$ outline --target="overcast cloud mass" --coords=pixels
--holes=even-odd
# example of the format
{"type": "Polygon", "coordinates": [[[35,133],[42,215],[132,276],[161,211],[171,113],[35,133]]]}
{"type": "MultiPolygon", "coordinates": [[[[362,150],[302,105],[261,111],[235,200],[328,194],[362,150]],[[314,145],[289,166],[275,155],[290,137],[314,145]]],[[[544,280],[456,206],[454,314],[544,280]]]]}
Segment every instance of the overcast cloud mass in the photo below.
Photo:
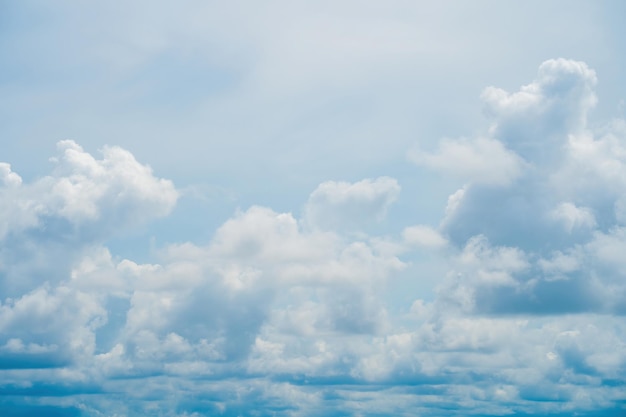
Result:
{"type": "Polygon", "coordinates": [[[373,1],[92,2],[27,0],[0,4],[0,416],[198,417],[203,416],[626,416],[626,64],[623,2],[373,1]]]}

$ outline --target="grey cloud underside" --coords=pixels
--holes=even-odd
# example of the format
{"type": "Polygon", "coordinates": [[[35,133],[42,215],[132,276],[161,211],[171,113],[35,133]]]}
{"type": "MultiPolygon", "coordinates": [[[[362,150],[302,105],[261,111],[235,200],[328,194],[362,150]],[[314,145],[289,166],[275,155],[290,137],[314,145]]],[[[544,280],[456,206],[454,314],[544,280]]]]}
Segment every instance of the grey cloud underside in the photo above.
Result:
{"type": "Polygon", "coordinates": [[[514,416],[617,415],[624,412],[626,376],[626,260],[626,127],[620,120],[598,133],[586,125],[586,115],[595,103],[596,74],[583,63],[553,59],[541,65],[536,80],[512,94],[490,87],[483,95],[492,125],[483,137],[444,140],[436,151],[413,150],[409,158],[416,163],[468,181],[463,188],[452,194],[438,230],[418,223],[409,225],[397,236],[373,236],[371,224],[382,221],[402,189],[394,178],[382,177],[353,182],[328,181],[319,185],[304,204],[301,217],[257,205],[234,213],[206,244],[180,243],[159,247],[149,264],[120,258],[106,248],[107,241],[173,211],[179,194],[171,182],[157,177],[128,152],[116,147],[104,148],[99,160],[71,141],[61,142],[52,174],[27,184],[6,164],[0,164],[0,373],[0,406],[17,415],[97,416],[306,415],[510,415],[514,416]],[[444,258],[450,273],[439,278],[435,298],[429,302],[414,293],[412,307],[394,313],[383,295],[410,270],[416,254],[444,258]]]}

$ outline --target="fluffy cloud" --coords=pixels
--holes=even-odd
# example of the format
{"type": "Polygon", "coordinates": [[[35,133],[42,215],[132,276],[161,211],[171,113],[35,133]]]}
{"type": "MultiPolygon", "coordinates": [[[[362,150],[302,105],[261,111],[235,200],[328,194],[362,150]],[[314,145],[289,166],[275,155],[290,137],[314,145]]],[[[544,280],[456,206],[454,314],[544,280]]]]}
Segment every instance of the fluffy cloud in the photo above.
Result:
{"type": "Polygon", "coordinates": [[[54,367],[90,362],[96,348],[95,330],[107,322],[106,294],[93,290],[111,289],[111,282],[122,279],[100,270],[102,262],[87,262],[93,252],[109,256],[108,251],[96,248],[107,238],[170,212],[177,200],[177,193],[171,182],[154,177],[149,168],[138,163],[130,153],[119,148],[103,148],[103,159],[97,160],[72,141],[63,141],[58,143],[59,155],[53,159],[55,166],[52,174],[29,183],[23,183],[18,175],[12,172],[8,164],[1,164],[5,186],[0,189],[0,210],[3,214],[0,224],[0,269],[2,296],[0,318],[3,367],[41,368],[54,367]],[[100,272],[102,286],[92,283],[77,285],[76,274],[70,271],[82,268],[100,272]]]}
{"type": "Polygon", "coordinates": [[[8,164],[3,165],[5,186],[0,188],[0,242],[0,272],[4,278],[0,284],[5,296],[17,296],[43,282],[57,282],[66,278],[70,268],[90,246],[97,245],[114,236],[122,235],[127,231],[153,219],[167,215],[175,205],[178,194],[170,181],[154,177],[150,168],[137,162],[129,152],[117,147],[105,147],[102,151],[102,159],[96,159],[71,140],[58,143],[59,154],[53,160],[55,167],[50,175],[37,179],[31,183],[22,183],[17,175],[9,170],[8,164]]]}
{"type": "Polygon", "coordinates": [[[539,79],[519,92],[500,99],[494,131],[497,136],[508,138],[506,132],[515,123],[525,118],[538,119],[536,126],[551,124],[550,136],[545,131],[538,136],[547,140],[558,138],[560,142],[539,145],[536,140],[521,134],[516,138],[518,150],[538,146],[545,150],[558,149],[549,159],[530,153],[524,155],[538,169],[524,180],[500,190],[488,189],[479,185],[470,185],[458,197],[444,220],[444,229],[456,243],[462,245],[475,234],[481,233],[494,243],[523,250],[532,265],[527,271],[514,274],[509,287],[467,283],[466,278],[452,279],[464,295],[463,303],[472,303],[475,309],[485,312],[579,312],[586,311],[620,313],[624,295],[621,273],[615,267],[616,258],[609,254],[620,248],[622,194],[625,163],[623,148],[625,138],[619,122],[610,125],[596,137],[585,125],[586,113],[596,100],[592,88],[595,83],[595,74],[582,63],[559,60],[542,64],[539,79]]]}
{"type": "MultiPolygon", "coordinates": [[[[379,334],[389,325],[385,306],[377,296],[390,274],[405,267],[396,255],[402,251],[401,245],[386,244],[373,238],[355,239],[310,225],[306,220],[258,206],[237,213],[217,230],[211,242],[203,247],[188,243],[165,247],[158,255],[158,263],[142,264],[113,256],[102,244],[116,232],[167,213],[176,201],[177,193],[170,182],[155,178],[147,167],[138,164],[128,152],[118,148],[105,148],[100,162],[72,142],[62,142],[54,174],[23,186],[7,165],[3,165],[7,185],[3,192],[15,192],[12,200],[4,200],[7,211],[27,200],[32,208],[28,222],[7,222],[3,243],[6,252],[25,246],[24,261],[7,257],[4,263],[4,300],[0,309],[0,360],[7,378],[3,389],[8,390],[20,379],[7,377],[20,368],[32,370],[28,378],[38,385],[62,381],[69,386],[98,386],[106,392],[110,378],[143,378],[156,390],[151,374],[163,374],[172,380],[194,376],[222,375],[231,379],[243,366],[247,373],[310,372],[322,375],[335,372],[336,358],[326,361],[329,367],[316,371],[294,342],[308,334],[323,351],[323,334],[334,334],[338,339],[363,340],[369,334],[379,334]],[[299,356],[292,365],[266,365],[279,343],[271,340],[281,336],[291,352],[299,356]],[[53,275],[38,275],[30,254],[39,257],[38,266],[54,271],[53,275]],[[49,245],[31,239],[34,234],[49,233],[49,245]],[[38,371],[42,369],[76,372],[73,377],[38,371]],[[12,287],[12,280],[25,273],[32,278],[12,287]],[[64,228],[50,229],[51,222],[60,222],[64,228]]],[[[349,218],[351,209],[365,220],[379,219],[400,191],[396,181],[388,177],[354,184],[326,182],[311,194],[307,213],[335,215],[337,220],[349,218]]],[[[280,384],[263,387],[263,395],[286,395],[280,384]]],[[[94,413],[103,407],[96,402],[79,406],[94,413]]],[[[137,401],[135,412],[144,413],[143,399],[137,401]]],[[[33,410],[43,405],[35,401],[33,410]]]]}
{"type": "Polygon", "coordinates": [[[508,186],[531,168],[530,176],[539,170],[542,177],[546,177],[546,170],[551,170],[553,165],[561,162],[563,153],[570,152],[572,137],[584,136],[588,111],[595,106],[597,100],[594,90],[597,81],[596,74],[585,63],[562,59],[545,61],[540,67],[536,79],[528,85],[522,86],[518,92],[510,93],[498,88],[488,87],[481,96],[485,104],[485,112],[493,121],[487,137],[452,139],[441,140],[438,151],[430,153],[415,148],[408,156],[415,163],[462,179],[469,183],[479,185],[508,186]]]}
{"type": "Polygon", "coordinates": [[[487,114],[493,118],[491,134],[524,158],[535,163],[549,163],[561,152],[569,134],[579,134],[586,128],[587,114],[595,105],[597,100],[594,89],[597,82],[596,74],[583,62],[561,59],[553,59],[545,62],[540,66],[535,80],[514,93],[510,93],[498,88],[490,87],[485,90],[482,96],[487,114]]]}
{"type": "Polygon", "coordinates": [[[522,175],[525,165],[523,160],[516,154],[507,149],[501,142],[490,138],[478,138],[474,139],[444,140],[439,144],[439,149],[434,153],[429,153],[419,150],[413,150],[408,157],[416,164],[474,183],[497,186],[507,185],[522,175]]]}
{"type": "Polygon", "coordinates": [[[10,164],[2,162],[4,163],[0,163],[0,175],[5,187],[16,187],[22,184],[22,180],[20,176],[14,172],[12,172],[10,164]]]}
{"type": "Polygon", "coordinates": [[[617,258],[613,255],[621,246],[622,225],[620,221],[625,170],[624,145],[626,137],[619,121],[595,133],[586,126],[587,111],[595,104],[595,73],[583,63],[563,60],[550,60],[541,65],[537,79],[532,83],[511,94],[493,88],[487,89],[484,95],[494,119],[491,131],[494,139],[505,143],[522,156],[531,167],[523,178],[499,188],[473,181],[450,196],[446,213],[441,225],[442,231],[458,249],[455,259],[455,267],[440,290],[440,300],[464,311],[491,314],[546,314],[584,312],[620,314],[624,298],[623,274],[616,269],[617,258]],[[501,263],[502,253],[517,254],[508,257],[512,264],[501,263]],[[516,269],[515,264],[525,266],[516,269]]]}
{"type": "Polygon", "coordinates": [[[596,225],[595,217],[591,209],[583,207],[583,208],[578,207],[573,204],[568,202],[565,202],[558,205],[554,210],[550,212],[550,216],[557,221],[561,222],[566,231],[570,233],[574,230],[580,228],[587,228],[593,229],[596,225]]]}
{"type": "Polygon", "coordinates": [[[387,177],[381,177],[374,180],[367,179],[354,183],[328,181],[319,185],[310,196],[304,210],[306,223],[313,228],[340,230],[365,228],[368,223],[379,221],[383,219],[389,207],[397,198],[400,191],[400,187],[395,179],[387,177]]]}
{"type": "Polygon", "coordinates": [[[418,225],[405,228],[403,231],[403,238],[404,242],[410,245],[414,245],[427,248],[439,248],[443,247],[447,244],[447,240],[436,230],[431,227],[423,225],[418,225]]]}
{"type": "Polygon", "coordinates": [[[25,230],[50,231],[49,235],[77,235],[85,234],[92,239],[102,239],[125,229],[168,214],[177,200],[177,193],[170,181],[155,178],[149,167],[139,164],[129,152],[117,147],[105,147],[102,151],[103,159],[97,160],[72,141],[60,141],[58,145],[59,155],[52,159],[56,166],[52,174],[37,180],[31,184],[22,184],[21,178],[11,171],[9,164],[2,164],[0,170],[5,186],[0,191],[2,195],[2,221],[0,225],[0,238],[6,238],[9,233],[20,233],[25,230]]]}
{"type": "MultiPolygon", "coordinates": [[[[308,333],[315,335],[326,332],[359,336],[382,331],[387,324],[386,309],[376,296],[390,274],[405,267],[395,254],[402,249],[372,241],[352,240],[332,232],[306,231],[290,213],[277,213],[267,208],[255,206],[237,213],[220,227],[208,246],[199,246],[189,243],[169,246],[161,251],[158,264],[138,264],[129,260],[117,260],[103,247],[89,250],[77,261],[63,284],[94,298],[93,306],[109,310],[87,333],[100,341],[91,378],[134,375],[138,376],[159,372],[175,375],[231,374],[257,345],[264,346],[260,335],[262,327],[283,333],[292,338],[308,333]],[[112,308],[124,308],[122,318],[112,308]]],[[[251,372],[258,369],[258,365],[250,365],[251,372]]]]}
{"type": "Polygon", "coordinates": [[[0,328],[3,335],[0,339],[5,344],[0,350],[0,362],[3,368],[44,368],[70,365],[79,359],[88,360],[95,351],[94,329],[102,325],[106,320],[106,312],[100,304],[97,296],[83,293],[64,286],[52,289],[46,284],[15,300],[6,299],[0,307],[0,328]]]}
{"type": "Polygon", "coordinates": [[[625,164],[624,129],[616,122],[598,134],[584,123],[594,100],[595,73],[582,63],[554,59],[543,64],[535,81],[513,94],[490,88],[483,94],[493,123],[487,137],[444,141],[437,152],[417,158],[426,166],[464,178],[467,184],[450,195],[438,228],[415,221],[395,234],[375,235],[369,225],[382,220],[401,191],[396,179],[384,177],[353,182],[323,182],[310,195],[301,216],[256,205],[238,210],[217,228],[208,242],[167,244],[154,250],[148,263],[120,257],[107,247],[107,240],[172,210],[179,194],[171,182],[158,178],[125,150],[107,146],[98,160],[72,142],[61,142],[52,175],[25,184],[8,164],[0,164],[2,183],[0,253],[0,392],[7,395],[0,403],[23,414],[200,416],[251,414],[252,407],[261,415],[439,415],[442,408],[449,415],[545,415],[623,413],[626,360],[626,329],[621,317],[626,310],[624,195],[625,164]],[[428,280],[429,260],[435,254],[446,259],[449,272],[438,280],[432,300],[410,291],[416,280],[428,280]],[[398,305],[391,295],[399,290],[409,294],[411,307],[398,305]],[[546,156],[535,152],[538,148],[556,151],[546,156]],[[120,402],[118,392],[129,393],[120,402]]]}

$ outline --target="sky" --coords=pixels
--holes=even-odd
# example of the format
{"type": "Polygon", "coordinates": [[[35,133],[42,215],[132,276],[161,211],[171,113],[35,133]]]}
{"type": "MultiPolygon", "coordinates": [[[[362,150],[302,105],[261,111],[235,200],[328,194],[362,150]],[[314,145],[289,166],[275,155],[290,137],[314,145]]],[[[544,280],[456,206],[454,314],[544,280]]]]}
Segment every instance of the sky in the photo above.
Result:
{"type": "Polygon", "coordinates": [[[0,415],[8,417],[259,416],[555,416],[626,416],[626,71],[624,1],[507,1],[326,0],[89,2],[26,0],[0,3],[0,415]]]}

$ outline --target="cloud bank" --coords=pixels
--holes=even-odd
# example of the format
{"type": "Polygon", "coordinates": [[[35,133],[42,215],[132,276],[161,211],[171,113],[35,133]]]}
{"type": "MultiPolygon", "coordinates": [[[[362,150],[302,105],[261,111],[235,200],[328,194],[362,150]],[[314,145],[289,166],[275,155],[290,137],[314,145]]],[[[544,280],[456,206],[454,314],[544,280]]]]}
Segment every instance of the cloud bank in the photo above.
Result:
{"type": "Polygon", "coordinates": [[[353,182],[329,180],[311,191],[300,216],[257,205],[238,210],[219,227],[207,243],[179,242],[155,248],[149,264],[113,254],[107,242],[173,211],[180,191],[120,147],[104,147],[99,160],[71,141],[60,141],[51,174],[27,183],[6,163],[0,163],[0,405],[15,415],[110,416],[296,415],[517,415],[621,415],[626,403],[626,274],[626,123],[619,119],[598,130],[586,125],[587,114],[595,104],[596,73],[583,62],[558,59],[542,63],[535,80],[512,93],[491,86],[481,95],[491,124],[481,136],[445,139],[431,152],[416,148],[409,153],[413,163],[463,180],[464,186],[451,194],[438,226],[424,224],[419,217],[396,233],[374,234],[370,226],[392,215],[392,205],[401,195],[417,193],[387,176],[353,182]],[[412,304],[398,311],[386,295],[403,284],[400,277],[410,272],[414,281],[422,279],[419,262],[435,253],[444,258],[449,271],[437,279],[434,300],[412,293],[412,304]]]}

